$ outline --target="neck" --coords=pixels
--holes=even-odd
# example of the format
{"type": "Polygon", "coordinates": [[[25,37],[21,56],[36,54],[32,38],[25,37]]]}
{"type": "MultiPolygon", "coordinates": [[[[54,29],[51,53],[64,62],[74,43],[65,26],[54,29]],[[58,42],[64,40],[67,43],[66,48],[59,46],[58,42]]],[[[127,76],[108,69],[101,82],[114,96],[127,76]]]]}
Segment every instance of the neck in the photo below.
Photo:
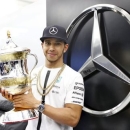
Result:
{"type": "Polygon", "coordinates": [[[49,68],[58,68],[62,67],[64,63],[62,62],[59,63],[46,61],[45,64],[46,67],[49,68]]]}

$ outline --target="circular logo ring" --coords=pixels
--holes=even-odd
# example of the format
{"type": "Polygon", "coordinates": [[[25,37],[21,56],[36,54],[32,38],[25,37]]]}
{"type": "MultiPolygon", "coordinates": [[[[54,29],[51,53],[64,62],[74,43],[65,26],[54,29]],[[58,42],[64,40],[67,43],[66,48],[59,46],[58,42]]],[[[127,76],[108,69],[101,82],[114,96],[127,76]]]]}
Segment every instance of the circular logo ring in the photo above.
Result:
{"type": "Polygon", "coordinates": [[[52,27],[49,29],[49,33],[53,35],[57,34],[58,33],[58,29],[56,27],[52,27]]]}
{"type": "MultiPolygon", "coordinates": [[[[67,37],[69,38],[70,35],[76,24],[82,19],[86,17],[89,13],[94,12],[94,13],[98,10],[107,10],[112,11],[118,13],[122,16],[125,17],[129,24],[130,22],[130,17],[129,13],[124,10],[121,8],[114,5],[106,4],[97,4],[99,5],[95,5],[85,9],[82,13],[71,22],[66,31],[67,31],[67,37]]],[[[116,106],[110,109],[102,111],[98,111],[90,109],[84,106],[83,109],[86,112],[94,115],[101,116],[110,116],[115,114],[119,112],[124,108],[127,106],[130,101],[130,91],[128,94],[122,102],[121,102],[116,106]]],[[[123,74],[123,76],[125,76],[122,72],[111,63],[107,61],[107,63],[109,63],[114,69],[115,70],[115,75],[126,82],[129,84],[130,84],[130,78],[128,77],[127,77],[123,79],[123,77],[119,77],[120,76],[116,74],[117,73],[119,72],[123,74]]],[[[91,52],[91,57],[89,57],[93,60],[91,61],[96,61],[96,58],[94,57],[98,56],[96,54],[91,52]]],[[[94,46],[92,44],[91,48],[94,46]]],[[[101,48],[100,50],[102,49],[100,45],[99,47],[101,48]]],[[[90,49],[93,50],[94,50],[94,49],[90,49]]],[[[83,66],[85,69],[84,65],[83,66]]],[[[93,41],[93,38],[92,39],[93,41]]]]}

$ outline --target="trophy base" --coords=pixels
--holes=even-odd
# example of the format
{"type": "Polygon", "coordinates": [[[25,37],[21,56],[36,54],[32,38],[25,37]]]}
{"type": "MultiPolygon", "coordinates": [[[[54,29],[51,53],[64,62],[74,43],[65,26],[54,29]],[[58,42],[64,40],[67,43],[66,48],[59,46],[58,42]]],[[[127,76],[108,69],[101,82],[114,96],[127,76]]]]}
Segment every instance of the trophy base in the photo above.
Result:
{"type": "Polygon", "coordinates": [[[5,113],[2,118],[3,118],[2,121],[3,119],[2,123],[9,124],[19,122],[27,121],[28,120],[32,120],[38,118],[38,112],[36,110],[32,109],[19,111],[14,111],[14,108],[13,110],[6,112],[5,113]]]}

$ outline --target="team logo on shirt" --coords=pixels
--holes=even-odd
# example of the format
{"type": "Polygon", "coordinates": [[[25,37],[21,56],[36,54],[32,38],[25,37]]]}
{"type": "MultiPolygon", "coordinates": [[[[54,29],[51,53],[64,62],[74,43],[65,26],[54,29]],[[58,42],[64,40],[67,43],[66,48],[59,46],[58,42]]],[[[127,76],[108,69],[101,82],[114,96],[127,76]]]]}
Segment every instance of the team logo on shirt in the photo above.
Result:
{"type": "Polygon", "coordinates": [[[62,77],[59,77],[56,82],[57,83],[59,83],[61,81],[62,77]]]}
{"type": "Polygon", "coordinates": [[[83,97],[84,94],[82,93],[78,93],[80,92],[73,91],[73,94],[79,95],[83,97]]]}
{"type": "Polygon", "coordinates": [[[77,101],[73,101],[73,103],[76,103],[81,104],[81,102],[77,101]]]}
{"type": "Polygon", "coordinates": [[[75,82],[75,85],[79,85],[78,84],[83,86],[83,83],[75,82]]]}
{"type": "Polygon", "coordinates": [[[52,93],[59,94],[59,92],[60,86],[54,85],[53,86],[52,93]]]}
{"type": "Polygon", "coordinates": [[[84,91],[84,88],[78,86],[74,86],[74,89],[77,90],[84,91]]]}
{"type": "Polygon", "coordinates": [[[84,101],[83,100],[83,98],[79,98],[79,97],[72,96],[72,98],[80,100],[84,101]]]}
{"type": "Polygon", "coordinates": [[[59,94],[59,91],[53,90],[52,89],[52,93],[59,94]]]}

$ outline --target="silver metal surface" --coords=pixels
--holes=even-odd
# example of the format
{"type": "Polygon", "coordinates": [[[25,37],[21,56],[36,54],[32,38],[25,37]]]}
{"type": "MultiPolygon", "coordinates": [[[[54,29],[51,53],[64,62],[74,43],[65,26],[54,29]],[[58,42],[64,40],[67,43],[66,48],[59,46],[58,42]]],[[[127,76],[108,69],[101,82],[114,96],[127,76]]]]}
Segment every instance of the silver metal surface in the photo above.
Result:
{"type": "MultiPolygon", "coordinates": [[[[20,94],[26,94],[29,89],[30,89],[31,85],[31,81],[32,81],[31,77],[31,73],[32,71],[36,66],[38,62],[37,56],[35,54],[31,54],[29,49],[21,47],[18,47],[12,40],[10,36],[10,32],[8,30],[7,34],[8,38],[6,42],[1,49],[0,54],[0,87],[3,87],[9,93],[13,95],[20,94]],[[34,57],[35,58],[35,62],[33,67],[30,73],[28,73],[28,69],[27,65],[28,57],[29,55],[34,57]]],[[[3,119],[3,123],[10,123],[33,119],[38,117],[38,116],[35,110],[29,109],[30,110],[25,110],[13,111],[5,112],[5,115],[1,117],[3,119]]]]}
{"type": "Polygon", "coordinates": [[[82,66],[79,70],[79,71],[81,74],[83,78],[84,78],[96,70],[96,69],[92,61],[91,55],[88,59],[82,66]]]}
{"type": "Polygon", "coordinates": [[[32,73],[28,74],[28,70],[27,63],[28,57],[26,57],[30,55],[33,56],[35,58],[35,62],[34,66],[31,71],[35,68],[38,62],[37,56],[35,54],[31,54],[29,49],[28,49],[24,47],[18,47],[12,40],[10,36],[10,32],[8,31],[7,30],[7,35],[8,37],[6,42],[2,47],[0,51],[0,87],[2,87],[6,90],[11,94],[14,95],[18,94],[23,93],[29,90],[31,85],[31,74],[32,73]]]}
{"type": "Polygon", "coordinates": [[[8,124],[11,123],[20,122],[28,120],[32,120],[33,119],[38,118],[38,111],[37,110],[33,110],[29,109],[31,110],[16,111],[18,112],[13,111],[13,110],[8,112],[4,112],[6,113],[1,117],[3,121],[2,123],[8,124]]]}
{"type": "MultiPolygon", "coordinates": [[[[91,55],[89,58],[83,65],[79,70],[83,77],[85,77],[87,76],[96,70],[96,69],[104,72],[110,75],[114,75],[115,77],[120,79],[127,83],[128,84],[130,84],[130,78],[107,58],[103,53],[101,37],[99,24],[97,12],[99,11],[97,10],[109,10],[117,13],[124,17],[128,22],[129,24],[130,22],[130,14],[121,8],[114,5],[106,4],[99,4],[90,7],[84,10],[78,17],[74,19],[68,27],[67,30],[67,35],[69,39],[69,37],[76,24],[82,19],[88,15],[89,13],[94,12],[94,20],[92,36],[91,51],[91,55]],[[94,64],[96,64],[99,66],[94,66],[94,64]],[[92,71],[87,71],[91,69],[92,71]],[[85,72],[89,72],[90,73],[85,73],[85,72]]],[[[116,106],[108,110],[100,111],[93,110],[88,108],[84,106],[83,110],[88,113],[93,114],[99,116],[110,116],[119,112],[124,108],[127,106],[130,101],[130,92],[123,101],[116,106]]]]}
{"type": "MultiPolygon", "coordinates": [[[[9,93],[13,95],[23,93],[27,91],[29,89],[31,81],[31,77],[29,73],[28,75],[27,69],[28,70],[26,62],[27,62],[27,59],[23,59],[21,60],[20,59],[11,61],[0,62],[0,83],[5,90],[9,91],[9,93]]],[[[26,54],[29,55],[34,56],[36,62],[35,62],[34,66],[31,71],[32,73],[32,71],[36,66],[38,62],[38,60],[36,56],[36,55],[30,53],[26,54]]]]}

